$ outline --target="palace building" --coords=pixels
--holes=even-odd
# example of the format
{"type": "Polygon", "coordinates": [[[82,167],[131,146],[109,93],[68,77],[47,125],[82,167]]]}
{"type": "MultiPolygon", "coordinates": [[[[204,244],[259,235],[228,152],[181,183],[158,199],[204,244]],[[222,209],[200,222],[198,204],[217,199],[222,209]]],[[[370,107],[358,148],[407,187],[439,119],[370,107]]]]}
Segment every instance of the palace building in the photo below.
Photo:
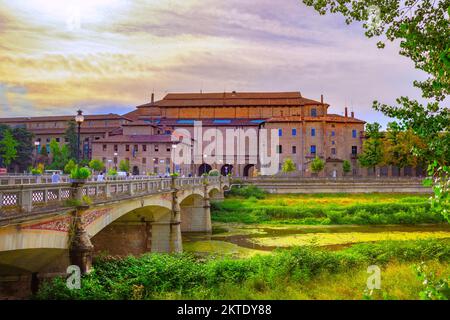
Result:
{"type": "MultiPolygon", "coordinates": [[[[352,175],[366,175],[368,171],[359,169],[356,159],[362,148],[365,121],[355,118],[353,111],[349,116],[346,108],[343,116],[328,113],[329,104],[325,103],[322,96],[319,101],[303,97],[300,92],[261,92],[243,93],[234,91],[222,93],[169,93],[161,100],[155,102],[153,93],[150,102],[136,107],[136,109],[124,115],[87,115],[81,127],[83,157],[101,159],[108,168],[117,168],[121,160],[128,160],[133,174],[149,174],[164,175],[170,172],[176,171],[183,175],[200,175],[215,168],[224,175],[231,174],[235,176],[251,176],[260,169],[259,158],[248,154],[244,159],[226,159],[211,163],[208,158],[199,155],[189,164],[177,166],[172,163],[171,154],[177,143],[172,142],[171,135],[176,129],[182,129],[194,135],[194,121],[201,121],[204,129],[213,128],[222,132],[224,136],[227,129],[253,129],[257,131],[264,129],[271,129],[278,133],[279,143],[276,147],[280,160],[279,171],[284,160],[290,158],[295,164],[298,175],[307,177],[311,175],[310,162],[318,155],[326,164],[321,176],[342,176],[342,162],[347,159],[352,165],[352,175]]],[[[35,134],[38,148],[47,147],[52,138],[64,144],[64,134],[68,122],[74,118],[66,115],[53,117],[7,118],[0,119],[0,123],[16,126],[24,126],[35,134]]]]}

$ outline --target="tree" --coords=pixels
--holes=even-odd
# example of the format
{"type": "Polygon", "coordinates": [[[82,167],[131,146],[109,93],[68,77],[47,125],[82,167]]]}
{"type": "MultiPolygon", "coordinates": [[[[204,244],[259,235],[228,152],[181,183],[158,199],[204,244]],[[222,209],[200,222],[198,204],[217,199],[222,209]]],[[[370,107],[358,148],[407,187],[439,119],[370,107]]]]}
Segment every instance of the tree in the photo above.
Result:
{"type": "Polygon", "coordinates": [[[130,170],[130,164],[128,160],[121,160],[119,164],[119,170],[125,172],[129,172],[130,170]]]}
{"type": "Polygon", "coordinates": [[[65,132],[65,138],[67,142],[69,157],[71,159],[78,159],[78,151],[79,147],[78,142],[78,136],[75,121],[69,121],[68,126],[65,132]]]}
{"type": "Polygon", "coordinates": [[[376,166],[382,163],[383,159],[383,151],[382,136],[380,132],[381,125],[376,122],[372,124],[368,123],[366,126],[366,139],[363,144],[363,152],[359,155],[358,160],[361,166],[375,169],[376,166]]]}
{"type": "Polygon", "coordinates": [[[94,159],[89,162],[89,167],[95,172],[99,172],[104,170],[105,166],[103,162],[97,159],[94,159]]]}
{"type": "MultiPolygon", "coordinates": [[[[428,78],[424,81],[414,81],[413,85],[421,90],[423,98],[430,99],[426,106],[416,101],[403,96],[397,99],[397,106],[391,106],[374,101],[373,108],[390,117],[396,118],[400,127],[405,130],[411,129],[426,145],[421,156],[429,163],[428,171],[432,179],[427,180],[427,184],[434,184],[435,197],[433,201],[434,205],[442,210],[444,216],[449,217],[444,213],[450,211],[450,197],[449,193],[450,185],[450,109],[440,104],[450,93],[450,0],[420,0],[363,1],[341,0],[302,0],[307,5],[312,6],[322,15],[328,12],[342,14],[346,19],[347,24],[356,21],[362,21],[368,37],[380,36],[384,34],[389,41],[400,40],[400,54],[409,58],[414,62],[416,68],[421,70],[428,74],[428,78]]],[[[385,48],[385,42],[379,41],[378,48],[385,48]]]]}
{"type": "Polygon", "coordinates": [[[76,168],[76,164],[74,160],[72,159],[71,158],[65,166],[64,169],[64,173],[69,174],[76,168]]]}
{"type": "Polygon", "coordinates": [[[1,139],[0,142],[0,156],[5,167],[9,167],[14,159],[16,159],[17,155],[17,149],[18,143],[14,138],[12,134],[11,130],[6,130],[3,135],[2,141],[1,139]]]}
{"type": "Polygon", "coordinates": [[[351,165],[350,161],[346,160],[344,160],[343,163],[343,172],[345,173],[349,173],[351,170],[351,165]]]}
{"type": "Polygon", "coordinates": [[[10,128],[9,126],[4,124],[0,124],[0,139],[2,139],[5,131],[10,130],[14,139],[18,142],[16,149],[17,153],[16,158],[11,161],[10,167],[21,172],[27,170],[32,164],[32,158],[34,150],[33,135],[30,131],[23,127],[10,128]]]}
{"type": "Polygon", "coordinates": [[[69,160],[69,151],[67,146],[65,145],[61,148],[58,142],[57,143],[55,139],[52,139],[49,146],[50,148],[50,153],[52,157],[52,160],[48,167],[49,169],[54,170],[63,170],[68,162],[69,160]]]}
{"type": "Polygon", "coordinates": [[[296,167],[294,162],[290,158],[286,158],[283,163],[282,168],[282,172],[284,173],[288,173],[296,171],[296,167]]]}
{"type": "Polygon", "coordinates": [[[311,163],[311,169],[313,173],[317,173],[321,172],[324,168],[325,164],[324,161],[317,156],[316,156],[314,160],[311,163]]]}

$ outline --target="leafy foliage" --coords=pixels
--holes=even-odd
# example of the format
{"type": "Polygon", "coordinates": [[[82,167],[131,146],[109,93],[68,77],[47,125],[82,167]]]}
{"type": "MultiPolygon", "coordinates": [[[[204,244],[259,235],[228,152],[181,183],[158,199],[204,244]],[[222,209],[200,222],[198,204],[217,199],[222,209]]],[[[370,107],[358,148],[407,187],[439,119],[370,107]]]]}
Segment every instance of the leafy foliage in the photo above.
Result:
{"type": "Polygon", "coordinates": [[[130,170],[130,165],[129,161],[125,160],[121,160],[119,164],[119,170],[125,172],[129,172],[130,170]]]}
{"type": "Polygon", "coordinates": [[[7,130],[3,132],[3,137],[0,141],[0,157],[3,163],[6,167],[10,166],[13,160],[17,159],[17,149],[18,143],[14,138],[11,131],[7,130]]]}
{"type": "Polygon", "coordinates": [[[311,161],[311,168],[312,172],[317,173],[321,172],[324,168],[325,166],[325,162],[317,156],[316,156],[314,160],[311,161]]]}
{"type": "Polygon", "coordinates": [[[263,190],[255,186],[251,185],[251,186],[240,187],[240,188],[236,187],[232,187],[230,191],[227,194],[227,196],[235,196],[239,197],[248,198],[253,197],[259,199],[264,199],[266,194],[267,193],[263,190]]]}
{"type": "Polygon", "coordinates": [[[87,179],[91,176],[91,172],[88,168],[76,166],[71,172],[70,177],[72,179],[77,179],[82,180],[87,179]]]}
{"type": "Polygon", "coordinates": [[[282,168],[282,172],[284,173],[288,173],[296,171],[296,167],[294,162],[290,158],[286,158],[283,163],[282,168]]]}
{"type": "Polygon", "coordinates": [[[100,160],[96,159],[92,159],[89,163],[89,167],[96,172],[104,171],[105,167],[104,163],[100,160]]]}
{"type": "Polygon", "coordinates": [[[67,174],[69,174],[76,168],[76,164],[74,160],[72,159],[68,161],[64,168],[64,172],[67,174]]]}
{"type": "Polygon", "coordinates": [[[78,157],[78,147],[79,149],[78,143],[78,139],[76,125],[75,121],[69,121],[68,126],[65,132],[65,138],[67,141],[68,150],[69,154],[69,158],[73,159],[77,159],[78,157]]]}
{"type": "Polygon", "coordinates": [[[388,241],[375,244],[360,244],[338,252],[328,251],[305,247],[299,247],[289,250],[280,250],[271,255],[259,256],[242,260],[226,259],[199,261],[189,254],[170,255],[164,254],[147,254],[138,258],[130,256],[122,259],[107,257],[99,259],[94,263],[94,269],[90,274],[83,276],[80,290],[68,290],[64,279],[58,278],[42,285],[36,297],[38,299],[134,299],[154,299],[171,293],[208,298],[220,296],[226,286],[235,285],[242,287],[249,284],[254,287],[259,282],[263,287],[283,289],[287,282],[307,281],[324,274],[352,271],[371,264],[384,265],[393,260],[412,262],[432,260],[450,261],[450,247],[439,241],[426,240],[428,241],[388,241]]]}
{"type": "Polygon", "coordinates": [[[343,163],[343,171],[344,173],[348,173],[351,172],[351,165],[350,161],[346,160],[344,160],[343,163]]]}
{"type": "Polygon", "coordinates": [[[366,135],[367,139],[363,142],[363,152],[359,155],[358,160],[362,167],[371,167],[373,168],[382,163],[383,155],[383,151],[382,136],[380,132],[381,125],[376,122],[372,124],[368,123],[366,126],[366,135]]]}

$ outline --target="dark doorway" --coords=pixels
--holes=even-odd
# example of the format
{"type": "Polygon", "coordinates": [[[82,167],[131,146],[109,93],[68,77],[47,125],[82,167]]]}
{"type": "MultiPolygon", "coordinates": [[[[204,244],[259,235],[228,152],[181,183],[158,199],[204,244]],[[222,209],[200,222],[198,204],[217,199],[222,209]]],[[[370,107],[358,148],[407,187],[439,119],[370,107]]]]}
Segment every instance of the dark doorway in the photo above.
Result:
{"type": "Polygon", "coordinates": [[[202,164],[201,166],[200,164],[199,171],[199,176],[204,175],[202,174],[209,173],[212,169],[212,167],[208,164],[202,164]]]}
{"type": "Polygon", "coordinates": [[[139,175],[139,170],[138,166],[134,166],[133,169],[133,170],[132,174],[135,175],[139,175]]]}
{"type": "Polygon", "coordinates": [[[253,175],[254,167],[256,167],[252,164],[249,164],[244,167],[243,175],[244,177],[248,177],[253,175]]]}
{"type": "Polygon", "coordinates": [[[223,166],[222,165],[221,171],[221,175],[223,176],[227,176],[228,174],[232,174],[233,166],[228,164],[227,164],[223,166]]]}

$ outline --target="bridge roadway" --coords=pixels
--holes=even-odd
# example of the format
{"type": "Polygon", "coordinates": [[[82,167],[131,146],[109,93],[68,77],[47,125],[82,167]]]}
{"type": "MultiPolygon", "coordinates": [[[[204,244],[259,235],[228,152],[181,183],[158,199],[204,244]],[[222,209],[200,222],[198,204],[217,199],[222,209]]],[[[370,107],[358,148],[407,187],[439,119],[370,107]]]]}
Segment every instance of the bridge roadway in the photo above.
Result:
{"type": "Polygon", "coordinates": [[[0,185],[0,276],[60,272],[72,264],[78,265],[83,272],[88,272],[91,264],[92,257],[102,252],[120,256],[150,252],[182,252],[181,232],[211,232],[210,199],[222,199],[224,191],[230,186],[228,177],[194,177],[189,178],[144,178],[137,180],[116,180],[100,182],[92,182],[36,183],[0,185]]]}

